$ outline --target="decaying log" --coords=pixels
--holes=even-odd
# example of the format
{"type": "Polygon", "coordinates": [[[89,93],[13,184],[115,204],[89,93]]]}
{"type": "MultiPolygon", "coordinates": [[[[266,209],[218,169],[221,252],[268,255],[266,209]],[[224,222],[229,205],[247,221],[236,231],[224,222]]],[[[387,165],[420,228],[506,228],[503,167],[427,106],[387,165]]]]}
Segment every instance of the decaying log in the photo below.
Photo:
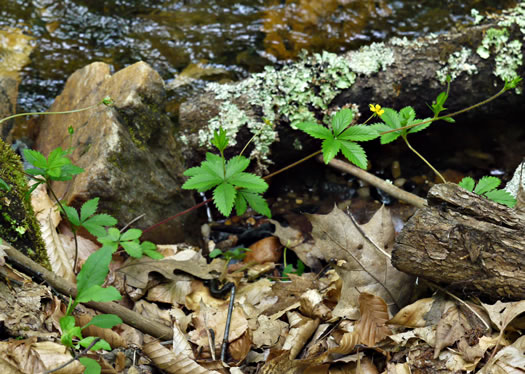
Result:
{"type": "MultiPolygon", "coordinates": [[[[374,60],[366,58],[375,55],[365,47],[358,51],[349,51],[342,56],[348,65],[379,65],[375,72],[365,72],[363,67],[358,68],[355,83],[350,87],[340,90],[333,88],[339,94],[326,105],[331,109],[351,104],[357,105],[364,121],[369,115],[368,104],[378,103],[385,107],[401,108],[407,105],[412,105],[422,118],[430,113],[427,107],[446,86],[438,77],[438,71],[442,77],[450,74],[454,79],[451,84],[451,93],[446,106],[451,111],[467,107],[488,97],[504,86],[501,77],[495,76],[497,61],[506,61],[505,66],[513,66],[513,55],[518,61],[516,65],[517,75],[522,76],[524,69],[521,61],[525,50],[525,44],[507,56],[502,53],[511,49],[506,47],[497,52],[492,48],[489,58],[482,58],[477,52],[491,27],[508,34],[507,42],[522,40],[523,35],[516,25],[504,28],[498,24],[500,16],[494,16],[481,24],[468,26],[438,35],[429,35],[413,40],[390,40],[378,47],[385,55],[374,60]]],[[[224,127],[244,129],[239,132],[239,151],[252,136],[245,124],[235,124],[247,116],[252,124],[262,123],[263,111],[261,106],[250,104],[250,97],[257,94],[257,88],[247,95],[241,88],[242,82],[233,88],[230,94],[218,98],[214,92],[208,92],[190,99],[181,105],[179,116],[180,129],[186,138],[188,151],[203,151],[197,132],[208,128],[210,119],[217,117],[224,127]],[[233,105],[240,111],[234,116],[221,115],[221,106],[225,103],[233,105]]],[[[289,118],[277,115],[276,128],[280,142],[272,144],[272,161],[280,161],[294,146],[295,142],[300,141],[304,153],[311,152],[319,146],[307,136],[301,137],[299,133],[287,125],[289,118]]],[[[518,114],[516,110],[523,102],[523,97],[511,91],[488,105],[478,108],[468,115],[503,114],[507,117],[518,114]]],[[[274,109],[285,106],[282,102],[288,100],[284,98],[290,87],[279,87],[282,78],[272,80],[268,77],[268,81],[278,81],[272,95],[275,99],[274,109]]],[[[319,119],[326,113],[310,103],[302,103],[300,108],[314,112],[319,119]]],[[[319,92],[318,80],[313,79],[307,82],[306,91],[312,88],[319,92]]],[[[314,64],[314,75],[326,68],[325,64],[314,64]]],[[[297,103],[299,99],[293,98],[291,102],[297,103]]],[[[295,76],[292,69],[288,76],[295,76]]]]}
{"type": "Polygon", "coordinates": [[[525,299],[525,214],[465,190],[454,184],[435,185],[429,192],[427,199],[428,206],[417,211],[398,236],[392,254],[392,263],[397,269],[446,286],[448,290],[458,291],[465,295],[476,295],[491,301],[498,299],[517,300],[525,299]]]}

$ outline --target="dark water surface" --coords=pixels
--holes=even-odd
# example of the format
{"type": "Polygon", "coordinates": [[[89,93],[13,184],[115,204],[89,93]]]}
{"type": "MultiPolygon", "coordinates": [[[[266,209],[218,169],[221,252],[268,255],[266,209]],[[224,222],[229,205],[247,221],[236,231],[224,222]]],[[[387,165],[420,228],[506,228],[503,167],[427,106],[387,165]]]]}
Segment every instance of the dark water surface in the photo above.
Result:
{"type": "MultiPolygon", "coordinates": [[[[182,1],[82,0],[0,0],[0,28],[17,27],[35,38],[35,48],[31,56],[31,62],[22,72],[22,82],[19,99],[19,111],[46,109],[62,88],[67,77],[76,70],[94,61],[101,61],[111,64],[116,70],[140,60],[148,62],[166,79],[172,78],[190,64],[205,61],[212,67],[226,69],[229,79],[240,79],[253,71],[260,71],[265,64],[274,63],[295,57],[303,47],[311,51],[327,50],[341,52],[372,41],[379,41],[394,36],[415,36],[431,32],[440,32],[469,21],[471,8],[483,11],[496,11],[512,5],[514,1],[499,1],[477,0],[470,1],[436,0],[375,1],[371,0],[186,0],[182,1]]],[[[187,94],[195,93],[190,89],[187,94]]]]}

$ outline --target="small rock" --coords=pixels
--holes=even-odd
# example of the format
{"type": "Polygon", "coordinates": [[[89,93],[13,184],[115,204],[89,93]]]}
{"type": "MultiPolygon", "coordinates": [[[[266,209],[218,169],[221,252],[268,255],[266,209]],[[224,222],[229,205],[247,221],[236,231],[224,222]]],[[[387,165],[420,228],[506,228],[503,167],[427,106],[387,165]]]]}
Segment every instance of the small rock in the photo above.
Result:
{"type": "Polygon", "coordinates": [[[392,177],[395,179],[399,178],[401,175],[401,171],[400,162],[396,160],[392,162],[391,169],[392,177]]]}

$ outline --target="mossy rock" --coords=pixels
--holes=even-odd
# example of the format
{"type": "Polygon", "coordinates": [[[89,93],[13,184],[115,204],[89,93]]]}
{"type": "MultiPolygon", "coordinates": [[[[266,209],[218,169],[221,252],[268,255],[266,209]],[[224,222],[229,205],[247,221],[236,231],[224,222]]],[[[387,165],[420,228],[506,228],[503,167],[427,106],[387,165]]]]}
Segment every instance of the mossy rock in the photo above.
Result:
{"type": "Polygon", "coordinates": [[[0,178],[4,181],[12,188],[8,191],[0,187],[0,238],[9,243],[24,254],[43,266],[50,269],[49,261],[41,235],[40,229],[30,202],[27,182],[25,177],[20,159],[13,151],[10,146],[0,139],[0,178]]]}

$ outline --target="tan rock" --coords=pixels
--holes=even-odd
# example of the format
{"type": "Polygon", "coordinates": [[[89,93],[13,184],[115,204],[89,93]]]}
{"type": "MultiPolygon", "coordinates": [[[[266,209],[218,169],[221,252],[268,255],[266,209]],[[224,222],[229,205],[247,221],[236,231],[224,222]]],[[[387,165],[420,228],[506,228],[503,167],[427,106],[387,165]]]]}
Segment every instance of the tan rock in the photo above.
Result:
{"type": "MultiPolygon", "coordinates": [[[[144,62],[139,62],[111,75],[109,65],[97,61],[77,71],[69,78],[61,95],[57,97],[50,111],[62,111],[85,107],[98,103],[106,96],[110,96],[116,104],[111,108],[101,105],[87,111],[72,114],[47,116],[43,120],[36,147],[47,156],[51,150],[59,146],[66,150],[70,145],[68,127],[72,126],[75,130],[72,142],[74,150],[71,156],[73,164],[83,167],[86,171],[68,182],[56,182],[52,185],[58,196],[63,197],[71,205],[78,206],[90,198],[99,196],[102,210],[116,217],[121,227],[140,215],[146,215],[132,226],[144,229],[195,204],[190,192],[181,190],[182,173],[185,169],[174,127],[163,110],[165,97],[164,84],[159,74],[144,62]]],[[[199,232],[194,223],[194,215],[189,214],[156,228],[149,236],[152,241],[161,242],[196,241],[195,232],[199,232]]]]}
{"type": "MultiPolygon", "coordinates": [[[[23,34],[20,30],[12,28],[8,28],[0,31],[0,119],[7,117],[15,113],[18,93],[18,86],[20,81],[19,72],[23,67],[29,63],[29,56],[32,50],[31,41],[33,38],[23,34]]],[[[14,121],[12,120],[0,124],[0,137],[6,139],[11,129],[14,125],[14,121]]]]}

